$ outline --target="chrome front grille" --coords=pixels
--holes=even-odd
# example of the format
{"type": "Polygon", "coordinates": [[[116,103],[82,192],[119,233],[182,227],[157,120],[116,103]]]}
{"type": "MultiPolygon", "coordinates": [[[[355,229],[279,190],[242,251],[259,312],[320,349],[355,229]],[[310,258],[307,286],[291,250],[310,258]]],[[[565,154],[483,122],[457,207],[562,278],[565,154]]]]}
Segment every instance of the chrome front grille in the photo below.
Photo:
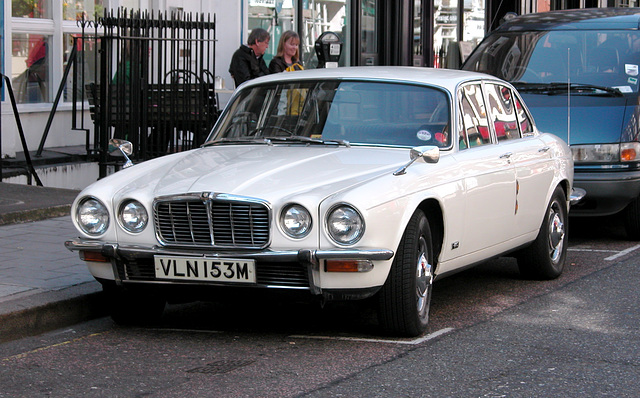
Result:
{"type": "Polygon", "coordinates": [[[202,194],[157,199],[154,203],[154,219],[157,235],[160,242],[166,245],[189,246],[203,246],[215,248],[264,248],[269,244],[270,230],[270,210],[266,203],[255,199],[239,198],[226,195],[202,194]]]}

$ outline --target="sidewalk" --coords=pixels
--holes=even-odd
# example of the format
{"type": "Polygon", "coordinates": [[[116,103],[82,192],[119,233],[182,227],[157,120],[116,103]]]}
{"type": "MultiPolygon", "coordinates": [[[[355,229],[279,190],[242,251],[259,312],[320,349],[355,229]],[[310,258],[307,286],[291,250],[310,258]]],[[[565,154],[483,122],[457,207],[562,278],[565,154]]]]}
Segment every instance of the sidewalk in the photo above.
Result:
{"type": "Polygon", "coordinates": [[[69,217],[70,206],[78,191],[4,183],[0,183],[0,342],[38,334],[104,315],[100,299],[101,289],[77,254],[69,251],[64,246],[64,241],[78,235],[69,217]]]}

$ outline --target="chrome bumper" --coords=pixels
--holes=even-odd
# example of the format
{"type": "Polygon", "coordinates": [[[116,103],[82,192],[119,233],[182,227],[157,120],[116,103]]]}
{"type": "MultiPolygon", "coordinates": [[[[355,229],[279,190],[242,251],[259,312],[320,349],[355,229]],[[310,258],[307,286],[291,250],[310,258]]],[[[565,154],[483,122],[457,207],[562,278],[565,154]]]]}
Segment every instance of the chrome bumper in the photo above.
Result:
{"type": "MultiPolygon", "coordinates": [[[[322,294],[328,297],[335,293],[322,290],[314,279],[314,274],[320,270],[320,260],[337,259],[381,261],[391,259],[395,253],[391,250],[383,249],[364,249],[356,250],[352,249],[320,250],[305,249],[285,251],[262,250],[258,251],[208,251],[201,248],[185,249],[177,249],[154,246],[150,247],[127,245],[90,240],[77,239],[65,241],[65,246],[72,251],[81,251],[100,252],[104,257],[111,258],[117,285],[124,282],[118,272],[115,260],[130,259],[143,259],[152,258],[157,255],[166,256],[200,256],[208,258],[219,258],[250,259],[262,262],[287,262],[298,263],[305,268],[308,276],[310,292],[315,295],[322,294]]],[[[356,296],[363,293],[346,289],[342,296],[356,296]]],[[[286,287],[275,285],[266,287],[286,287]]],[[[365,292],[366,296],[370,295],[369,292],[365,292]]],[[[154,280],[154,284],[160,284],[154,280]]]]}
{"type": "Polygon", "coordinates": [[[574,187],[570,195],[570,205],[572,206],[577,204],[582,201],[586,194],[586,190],[579,188],[574,187]]]}
{"type": "Polygon", "coordinates": [[[391,259],[395,253],[391,250],[385,249],[351,249],[319,250],[305,249],[285,251],[277,251],[265,250],[252,252],[248,251],[226,251],[222,252],[201,250],[203,248],[185,249],[174,249],[162,247],[127,246],[114,243],[108,243],[97,241],[76,239],[65,242],[65,247],[72,251],[95,251],[100,252],[105,256],[117,258],[121,255],[128,256],[133,256],[137,258],[152,257],[156,255],[175,256],[196,256],[200,255],[213,258],[230,256],[241,259],[253,259],[263,261],[302,261],[314,263],[324,259],[357,259],[377,261],[391,259]]]}

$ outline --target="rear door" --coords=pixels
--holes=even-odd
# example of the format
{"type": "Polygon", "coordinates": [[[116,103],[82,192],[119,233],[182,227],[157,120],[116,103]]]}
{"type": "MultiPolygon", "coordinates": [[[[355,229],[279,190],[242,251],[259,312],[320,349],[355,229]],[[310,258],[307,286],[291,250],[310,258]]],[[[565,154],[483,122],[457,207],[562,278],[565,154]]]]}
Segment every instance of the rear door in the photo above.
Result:
{"type": "Polygon", "coordinates": [[[544,213],[550,186],[555,172],[553,165],[551,148],[544,145],[541,139],[534,134],[532,121],[517,94],[509,87],[497,82],[488,82],[484,85],[489,116],[493,125],[501,152],[515,167],[515,205],[513,209],[513,237],[538,230],[540,226],[540,215],[544,213]]]}

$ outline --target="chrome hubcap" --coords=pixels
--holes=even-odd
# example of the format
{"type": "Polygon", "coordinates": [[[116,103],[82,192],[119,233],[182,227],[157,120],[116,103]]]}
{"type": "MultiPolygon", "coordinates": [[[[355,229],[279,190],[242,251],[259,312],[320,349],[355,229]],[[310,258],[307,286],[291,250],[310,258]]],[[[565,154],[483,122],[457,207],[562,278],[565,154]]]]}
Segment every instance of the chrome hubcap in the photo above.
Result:
{"type": "Polygon", "coordinates": [[[557,262],[561,255],[564,244],[565,232],[565,226],[561,215],[558,211],[556,203],[550,210],[549,219],[550,217],[549,228],[549,241],[550,257],[553,262],[557,262]]]}
{"type": "Polygon", "coordinates": [[[417,305],[418,313],[422,315],[428,308],[432,282],[433,282],[433,278],[431,266],[428,261],[424,252],[421,252],[417,262],[416,275],[417,284],[416,282],[417,305]]]}

